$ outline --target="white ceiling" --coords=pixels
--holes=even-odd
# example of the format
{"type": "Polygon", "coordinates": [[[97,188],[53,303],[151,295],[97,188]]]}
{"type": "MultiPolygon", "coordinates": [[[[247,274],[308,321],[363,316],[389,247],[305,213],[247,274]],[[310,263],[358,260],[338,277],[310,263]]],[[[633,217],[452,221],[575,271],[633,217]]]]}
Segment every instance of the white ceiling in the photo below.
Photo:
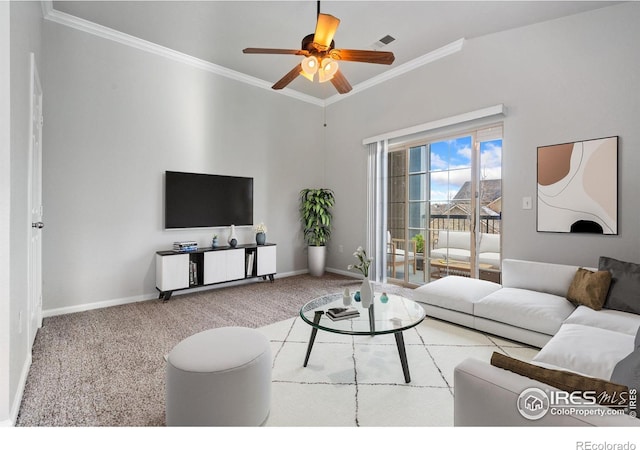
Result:
{"type": "MultiPolygon", "coordinates": [[[[303,36],[315,32],[317,1],[53,1],[54,10],[71,15],[256,78],[273,84],[293,68],[303,57],[293,55],[267,55],[243,54],[242,49],[248,47],[299,49],[303,36]]],[[[397,39],[381,50],[394,52],[396,59],[391,66],[350,62],[340,62],[342,72],[354,87],[389,70],[427,54],[462,38],[467,39],[608,6],[620,2],[602,1],[326,1],[321,1],[321,12],[337,16],[341,21],[335,37],[336,48],[361,49],[376,49],[372,44],[388,34],[397,39]]],[[[319,99],[326,99],[337,94],[331,83],[312,83],[299,76],[288,88],[319,99]]]]}

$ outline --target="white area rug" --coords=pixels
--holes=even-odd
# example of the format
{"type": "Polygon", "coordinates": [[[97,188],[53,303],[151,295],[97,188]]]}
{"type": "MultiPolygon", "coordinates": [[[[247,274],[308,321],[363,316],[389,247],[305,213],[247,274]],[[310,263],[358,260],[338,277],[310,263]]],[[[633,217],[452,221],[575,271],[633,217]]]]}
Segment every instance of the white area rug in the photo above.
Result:
{"type": "Polygon", "coordinates": [[[468,357],[489,361],[494,350],[528,362],[539,350],[524,345],[427,317],[418,327],[403,332],[411,379],[410,383],[405,384],[395,340],[392,334],[372,337],[342,335],[319,330],[307,367],[302,367],[312,327],[297,317],[260,328],[271,340],[274,362],[273,366],[272,405],[269,417],[265,425],[269,427],[299,426],[364,427],[425,427],[453,426],[454,367],[468,357]]]}

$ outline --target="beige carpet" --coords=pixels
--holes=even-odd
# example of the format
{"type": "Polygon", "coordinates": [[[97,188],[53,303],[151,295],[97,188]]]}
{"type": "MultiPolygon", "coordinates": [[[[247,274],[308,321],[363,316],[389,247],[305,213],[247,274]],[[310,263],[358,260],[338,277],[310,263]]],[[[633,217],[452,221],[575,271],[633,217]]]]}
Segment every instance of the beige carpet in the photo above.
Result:
{"type": "MultiPolygon", "coordinates": [[[[33,358],[16,426],[164,426],[164,355],[185,337],[210,328],[235,325],[257,328],[297,316],[301,305],[318,296],[343,290],[347,286],[353,289],[361,284],[356,279],[328,273],[320,278],[306,275],[276,279],[274,283],[264,282],[214,289],[192,294],[175,295],[167,302],[155,300],[48,318],[38,332],[33,351],[33,358]]],[[[389,287],[400,293],[403,288],[389,287]]]]}
{"type": "MultiPolygon", "coordinates": [[[[493,350],[529,360],[537,351],[525,346],[429,318],[404,334],[412,381],[407,384],[404,380],[393,335],[351,337],[319,331],[308,367],[302,366],[311,327],[299,318],[299,308],[309,300],[327,293],[342,292],[346,286],[355,291],[360,284],[358,280],[329,273],[320,279],[306,275],[211,290],[172,297],[168,302],[156,300],[48,318],[38,333],[33,354],[33,361],[17,422],[18,426],[164,426],[164,355],[185,337],[210,328],[237,325],[261,329],[270,339],[274,358],[272,409],[266,427],[315,426],[453,426],[453,367],[469,356],[488,360],[493,350]]],[[[384,290],[412,297],[411,290],[387,284],[384,290]]]]}

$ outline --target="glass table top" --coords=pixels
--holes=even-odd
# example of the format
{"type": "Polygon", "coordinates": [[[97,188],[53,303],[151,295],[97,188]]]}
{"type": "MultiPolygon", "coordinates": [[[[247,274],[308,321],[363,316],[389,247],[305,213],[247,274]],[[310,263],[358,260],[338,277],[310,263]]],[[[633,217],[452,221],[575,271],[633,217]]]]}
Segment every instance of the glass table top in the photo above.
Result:
{"type": "Polygon", "coordinates": [[[398,295],[387,294],[388,299],[387,303],[382,302],[380,293],[376,292],[371,308],[374,313],[363,307],[361,302],[356,302],[353,297],[353,292],[350,296],[351,301],[349,305],[344,305],[342,293],[330,294],[317,298],[305,304],[300,311],[301,318],[310,325],[319,329],[331,332],[352,335],[374,335],[400,332],[415,326],[425,319],[425,311],[418,303],[398,295]],[[352,307],[359,311],[360,315],[354,318],[334,321],[325,314],[329,308],[337,308],[347,306],[352,307]],[[314,323],[317,310],[323,312],[318,323],[314,323]],[[370,322],[370,315],[372,316],[373,326],[370,322]]]}

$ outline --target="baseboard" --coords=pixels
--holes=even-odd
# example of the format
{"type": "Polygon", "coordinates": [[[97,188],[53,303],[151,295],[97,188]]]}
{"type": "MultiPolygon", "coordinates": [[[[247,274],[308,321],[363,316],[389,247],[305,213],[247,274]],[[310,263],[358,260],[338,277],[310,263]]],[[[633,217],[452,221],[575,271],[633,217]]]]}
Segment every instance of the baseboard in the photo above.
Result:
{"type": "MultiPolygon", "coordinates": [[[[44,318],[74,313],[116,306],[158,299],[158,293],[144,294],[130,297],[114,299],[97,302],[52,309],[43,310],[42,316],[44,318]]],[[[176,296],[188,293],[192,293],[209,290],[242,285],[261,281],[260,278],[247,279],[207,286],[204,286],[183,291],[178,291],[173,294],[176,296]]],[[[276,278],[284,278],[308,273],[307,269],[276,274],[276,278]]]]}
{"type": "Polygon", "coordinates": [[[361,279],[364,277],[358,275],[353,272],[332,268],[326,268],[326,271],[329,272],[349,277],[357,279],[361,279]]]}
{"type": "Polygon", "coordinates": [[[25,391],[28,374],[32,363],[32,356],[31,351],[29,351],[21,372],[18,387],[15,394],[12,405],[9,419],[0,422],[0,427],[14,427],[17,420],[24,392],[25,391]]]}

